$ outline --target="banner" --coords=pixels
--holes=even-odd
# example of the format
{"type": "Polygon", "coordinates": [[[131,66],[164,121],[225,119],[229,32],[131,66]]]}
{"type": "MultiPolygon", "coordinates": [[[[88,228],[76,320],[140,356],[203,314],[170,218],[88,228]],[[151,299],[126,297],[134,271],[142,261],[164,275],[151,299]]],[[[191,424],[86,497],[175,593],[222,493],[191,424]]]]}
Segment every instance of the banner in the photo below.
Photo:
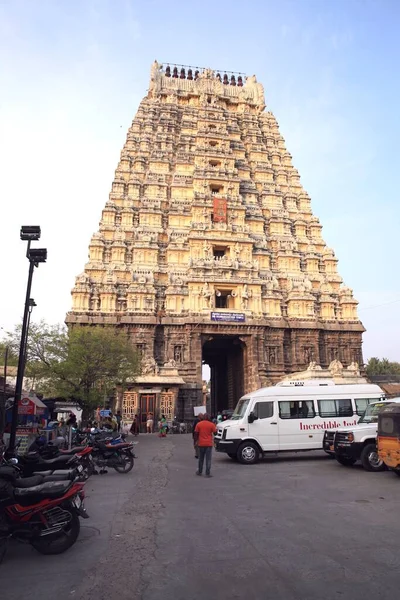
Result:
{"type": "Polygon", "coordinates": [[[243,313],[216,312],[211,312],[211,320],[213,321],[226,322],[245,322],[245,314],[243,313]]]}
{"type": "Polygon", "coordinates": [[[227,203],[226,199],[217,198],[213,198],[213,221],[216,222],[227,222],[227,203]]]}

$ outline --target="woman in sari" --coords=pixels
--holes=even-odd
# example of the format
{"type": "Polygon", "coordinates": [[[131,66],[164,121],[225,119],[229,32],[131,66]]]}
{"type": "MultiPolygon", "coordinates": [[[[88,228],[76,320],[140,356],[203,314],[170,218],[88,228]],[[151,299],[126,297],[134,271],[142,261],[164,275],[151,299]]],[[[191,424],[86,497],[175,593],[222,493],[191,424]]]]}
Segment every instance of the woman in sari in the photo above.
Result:
{"type": "Polygon", "coordinates": [[[139,435],[139,426],[138,422],[137,415],[134,415],[133,421],[131,426],[130,429],[131,434],[135,436],[139,435]]]}
{"type": "Polygon", "coordinates": [[[167,427],[167,422],[165,416],[166,415],[161,415],[161,418],[159,422],[159,437],[166,437],[168,426],[167,427]]]}

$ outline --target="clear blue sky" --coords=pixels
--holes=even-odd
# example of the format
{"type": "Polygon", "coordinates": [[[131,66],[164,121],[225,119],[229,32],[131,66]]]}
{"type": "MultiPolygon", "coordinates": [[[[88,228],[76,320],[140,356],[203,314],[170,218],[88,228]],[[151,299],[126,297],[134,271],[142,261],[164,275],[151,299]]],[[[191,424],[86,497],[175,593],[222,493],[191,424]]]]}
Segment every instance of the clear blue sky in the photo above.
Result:
{"type": "Polygon", "coordinates": [[[360,302],[359,313],[368,331],[364,338],[364,356],[378,355],[400,360],[399,337],[400,286],[398,270],[400,217],[397,179],[400,130],[399,108],[400,2],[396,0],[274,0],[180,2],[156,0],[0,0],[0,129],[1,267],[0,326],[9,328],[21,318],[27,269],[23,243],[19,241],[19,225],[33,223],[42,225],[42,243],[48,247],[49,260],[36,271],[32,294],[38,305],[34,317],[61,322],[70,306],[70,290],[86,259],[89,239],[98,226],[101,211],[106,201],[128,127],[148,86],[150,65],[154,59],[257,74],[264,85],[267,105],[275,114],[304,186],[311,196],[313,210],[324,226],[323,237],[338,255],[340,273],[360,302]]]}

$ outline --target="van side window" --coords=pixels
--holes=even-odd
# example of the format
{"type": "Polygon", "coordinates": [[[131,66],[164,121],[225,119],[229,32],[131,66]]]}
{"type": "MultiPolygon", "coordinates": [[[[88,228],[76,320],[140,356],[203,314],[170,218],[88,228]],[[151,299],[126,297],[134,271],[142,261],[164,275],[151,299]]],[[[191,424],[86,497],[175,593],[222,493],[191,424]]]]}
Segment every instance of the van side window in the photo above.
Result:
{"type": "Polygon", "coordinates": [[[315,418],[315,413],[313,401],[306,401],[283,401],[279,402],[279,415],[281,419],[315,418]]]}
{"type": "Polygon", "coordinates": [[[257,402],[254,407],[253,411],[255,415],[258,419],[262,419],[269,418],[273,416],[273,402],[257,402]]]}
{"type": "Polygon", "coordinates": [[[318,400],[319,413],[321,417],[344,417],[353,416],[353,411],[351,401],[351,399],[347,399],[333,400],[327,399],[325,400],[318,400]]]}
{"type": "Polygon", "coordinates": [[[358,398],[360,399],[355,399],[356,410],[357,414],[358,415],[362,416],[364,413],[368,405],[372,402],[375,402],[379,399],[362,398],[358,398]]]}

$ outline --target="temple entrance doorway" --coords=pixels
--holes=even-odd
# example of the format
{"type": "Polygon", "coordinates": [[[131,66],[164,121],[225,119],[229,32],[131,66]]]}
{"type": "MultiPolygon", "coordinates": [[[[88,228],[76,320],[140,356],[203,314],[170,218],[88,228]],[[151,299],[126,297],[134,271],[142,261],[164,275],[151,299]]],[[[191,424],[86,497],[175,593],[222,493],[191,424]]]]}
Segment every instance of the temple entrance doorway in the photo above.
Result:
{"type": "MultiPolygon", "coordinates": [[[[155,394],[140,394],[140,405],[139,422],[140,432],[146,433],[146,425],[148,417],[151,413],[153,416],[153,422],[155,419],[155,412],[156,398],[155,394]]],[[[156,426],[154,422],[153,427],[156,426]]]]}
{"type": "Polygon", "coordinates": [[[202,363],[210,366],[210,376],[211,414],[215,415],[220,411],[229,409],[233,410],[238,400],[244,393],[244,355],[246,346],[237,336],[223,335],[212,335],[205,337],[202,348],[202,363]]]}

